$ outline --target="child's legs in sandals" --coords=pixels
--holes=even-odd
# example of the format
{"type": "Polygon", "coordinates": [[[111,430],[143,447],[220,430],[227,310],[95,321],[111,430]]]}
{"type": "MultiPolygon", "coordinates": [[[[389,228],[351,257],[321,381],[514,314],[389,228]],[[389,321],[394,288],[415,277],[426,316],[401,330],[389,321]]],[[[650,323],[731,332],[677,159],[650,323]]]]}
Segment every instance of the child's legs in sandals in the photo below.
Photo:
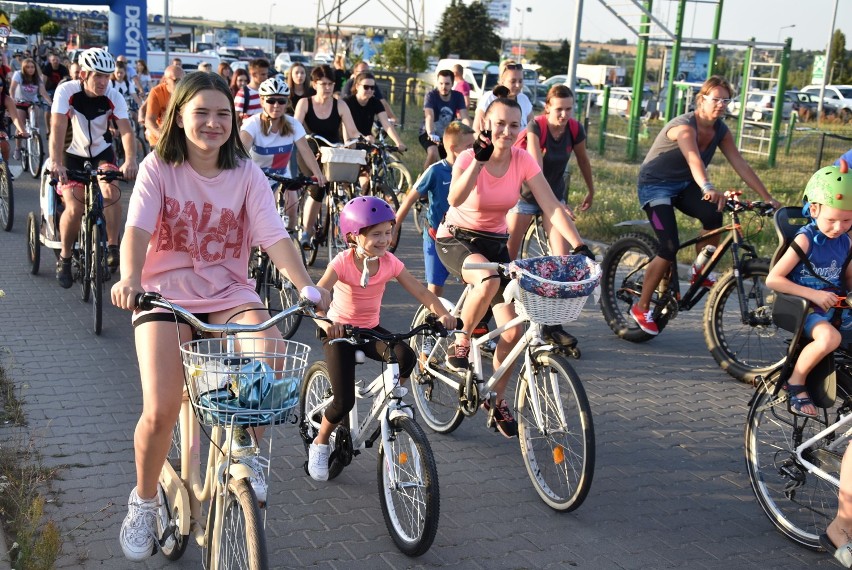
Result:
{"type": "MultiPolygon", "coordinates": [[[[803,386],[808,375],[822,359],[840,346],[841,338],[840,332],[826,320],[820,320],[813,327],[810,333],[813,340],[804,347],[801,352],[788,381],[788,385],[795,386],[803,386]]],[[[816,414],[816,408],[812,405],[804,405],[801,411],[806,414],[816,414]]],[[[797,395],[801,398],[809,397],[804,391],[797,395]]]]}

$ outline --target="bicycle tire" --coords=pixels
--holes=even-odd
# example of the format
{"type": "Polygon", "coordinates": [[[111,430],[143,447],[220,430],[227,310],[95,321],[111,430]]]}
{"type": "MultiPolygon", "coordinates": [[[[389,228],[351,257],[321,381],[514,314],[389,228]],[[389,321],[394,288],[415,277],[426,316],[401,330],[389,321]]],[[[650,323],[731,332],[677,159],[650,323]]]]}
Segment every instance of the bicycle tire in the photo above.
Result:
{"type": "MultiPolygon", "coordinates": [[[[422,420],[431,430],[437,433],[447,434],[457,429],[465,417],[460,407],[458,391],[422,369],[422,365],[419,361],[413,373],[410,386],[415,404],[422,420]]],[[[431,364],[435,367],[447,362],[446,349],[452,338],[431,337],[435,345],[431,364]]],[[[408,343],[420,360],[421,358],[423,343],[426,337],[423,333],[410,338],[408,343]]],[[[418,310],[412,323],[411,330],[423,324],[429,311],[422,305],[418,310]]],[[[446,367],[441,367],[441,372],[452,377],[463,386],[465,379],[446,367]]]]}
{"type": "MultiPolygon", "coordinates": [[[[328,254],[328,262],[330,263],[337,254],[348,249],[345,236],[341,235],[339,220],[339,216],[343,206],[336,201],[334,201],[326,219],[327,219],[326,234],[328,254]]],[[[333,188],[342,183],[334,183],[333,188]]],[[[350,194],[347,194],[346,203],[350,194]]]]}
{"type": "MultiPolygon", "coordinates": [[[[600,301],[602,313],[609,327],[619,337],[632,342],[645,342],[655,337],[640,329],[638,325],[629,314],[630,308],[641,292],[645,265],[656,255],[657,247],[656,240],[644,233],[630,233],[617,240],[607,251],[602,264],[601,295],[600,301]]],[[[661,308],[657,307],[654,312],[654,319],[661,333],[670,318],[660,313],[661,308]]],[[[664,285],[662,281],[655,295],[658,297],[664,285]]]]}
{"type": "Polygon", "coordinates": [[[218,513],[216,518],[219,522],[210,532],[216,532],[216,526],[221,526],[221,538],[218,545],[218,568],[224,570],[267,570],[269,566],[265,532],[256,497],[248,479],[238,479],[230,478],[222,505],[222,513],[218,513]]]}
{"type": "Polygon", "coordinates": [[[428,215],[429,204],[420,199],[415,202],[413,207],[414,213],[414,222],[418,235],[422,235],[425,229],[429,226],[428,215]]]}
{"type": "Polygon", "coordinates": [[[90,280],[92,292],[93,327],[96,335],[100,335],[103,323],[103,286],[108,270],[106,266],[106,232],[103,224],[96,223],[91,234],[91,275],[90,280]]]}
{"type": "MultiPolygon", "coordinates": [[[[399,201],[396,194],[390,185],[385,182],[381,182],[374,187],[371,187],[371,194],[382,199],[392,207],[394,213],[399,210],[399,201]]],[[[388,247],[388,251],[392,253],[395,252],[399,243],[399,239],[397,243],[388,247]]],[[[402,235],[402,222],[400,222],[398,230],[400,238],[402,235]]]]}
{"type": "Polygon", "coordinates": [[[397,197],[406,195],[412,186],[412,177],[410,171],[403,163],[396,160],[389,160],[386,164],[385,179],[386,183],[392,188],[397,197]]]}
{"type": "MultiPolygon", "coordinates": [[[[837,488],[806,470],[796,458],[795,447],[825,428],[827,423],[823,418],[819,421],[795,417],[787,411],[787,394],[782,391],[775,395],[773,385],[780,371],[772,374],[768,380],[759,382],[750,404],[744,433],[746,465],[752,489],[760,506],[777,530],[795,543],[813,550],[820,550],[819,536],[836,514],[838,492],[837,488]]],[[[850,411],[850,395],[842,382],[838,381],[836,404],[822,416],[832,422],[850,411]]],[[[839,471],[831,468],[827,460],[811,458],[812,462],[817,463],[838,478],[839,471]]],[[[838,455],[835,464],[841,463],[838,455]]]]}
{"type": "Polygon", "coordinates": [[[14,192],[12,183],[9,177],[9,171],[8,166],[4,162],[0,168],[0,225],[4,231],[8,232],[12,230],[14,219],[14,192]]]}
{"type": "Polygon", "coordinates": [[[92,257],[90,237],[93,226],[84,212],[83,220],[80,227],[80,235],[78,240],[79,248],[79,267],[81,294],[81,298],[83,302],[89,302],[91,290],[91,271],[92,257]]]}
{"type": "Polygon", "coordinates": [[[377,458],[377,482],[382,511],[387,529],[399,550],[410,557],[420,556],[431,547],[437,531],[440,512],[440,497],[437,468],[432,450],[422,429],[412,418],[398,417],[389,422],[393,437],[389,437],[392,457],[386,457],[384,447],[380,443],[377,458]],[[391,468],[397,485],[391,486],[389,475],[391,468]]]}
{"type": "Polygon", "coordinates": [[[591,488],[595,466],[595,438],[591,408],[580,378],[564,356],[548,352],[539,352],[533,355],[533,380],[538,392],[543,424],[537,426],[531,404],[530,379],[525,372],[519,385],[517,415],[520,448],[529,477],[542,500],[553,509],[562,512],[571,512],[583,503],[591,488]],[[558,399],[554,394],[554,385],[559,391],[558,399]]]}
{"type": "MultiPolygon", "coordinates": [[[[171,561],[175,561],[181,558],[184,554],[189,543],[189,535],[181,535],[179,532],[181,517],[185,516],[180,510],[177,505],[170,505],[167,496],[163,493],[164,502],[163,507],[168,514],[168,519],[167,523],[175,529],[172,535],[163,542],[160,549],[165,558],[171,561]]],[[[162,536],[164,529],[160,528],[160,522],[158,516],[158,535],[162,536]]],[[[191,516],[189,512],[184,514],[188,517],[191,516]]]]}
{"type": "MultiPolygon", "coordinates": [[[[272,261],[267,261],[263,275],[257,284],[259,295],[271,316],[298,303],[299,299],[299,292],[288,278],[276,268],[272,261]]],[[[290,339],[298,329],[302,319],[302,314],[296,313],[278,323],[278,327],[284,339],[290,339]]]]}
{"type": "Polygon", "coordinates": [[[15,159],[13,153],[15,147],[18,143],[18,139],[13,139],[13,142],[10,142],[10,157],[6,164],[8,172],[13,178],[17,179],[22,175],[26,167],[23,156],[26,151],[25,145],[20,148],[20,159],[15,159]]]}
{"type": "Polygon", "coordinates": [[[520,251],[520,257],[523,259],[542,256],[551,255],[547,236],[545,233],[543,223],[534,216],[531,220],[522,240],[520,251]]]}
{"type": "Polygon", "coordinates": [[[138,135],[135,138],[136,149],[137,163],[138,164],[149,154],[150,150],[148,145],[144,138],[138,135]]]}
{"type": "Polygon", "coordinates": [[[787,343],[784,335],[780,334],[772,319],[772,311],[775,295],[765,284],[769,269],[769,261],[764,259],[750,259],[743,262],[739,273],[742,280],[746,297],[749,322],[743,323],[737,291],[737,279],[733,270],[726,272],[712,288],[704,310],[704,335],[707,346],[714,358],[723,370],[733,377],[743,382],[752,384],[757,376],[767,374],[785,360],[787,351],[787,343]]]}
{"type": "Polygon", "coordinates": [[[38,179],[41,174],[40,168],[44,161],[43,141],[39,132],[33,132],[27,142],[27,147],[28,159],[27,164],[29,172],[33,178],[38,179]]]}
{"type": "MultiPolygon", "coordinates": [[[[330,379],[330,375],[326,363],[322,360],[311,365],[307,371],[300,390],[299,415],[301,424],[300,429],[306,453],[309,445],[313,442],[317,434],[325,407],[319,408],[320,404],[333,394],[330,379]],[[309,419],[306,410],[316,410],[309,419]]],[[[329,480],[336,478],[346,465],[336,455],[330,459],[329,470],[329,480]]],[[[348,427],[348,414],[339,425],[348,427]]]]}
{"type": "Polygon", "coordinates": [[[27,220],[27,254],[30,265],[30,273],[34,275],[38,274],[40,265],[40,252],[41,248],[40,235],[40,226],[38,218],[34,212],[29,212],[27,220]]]}

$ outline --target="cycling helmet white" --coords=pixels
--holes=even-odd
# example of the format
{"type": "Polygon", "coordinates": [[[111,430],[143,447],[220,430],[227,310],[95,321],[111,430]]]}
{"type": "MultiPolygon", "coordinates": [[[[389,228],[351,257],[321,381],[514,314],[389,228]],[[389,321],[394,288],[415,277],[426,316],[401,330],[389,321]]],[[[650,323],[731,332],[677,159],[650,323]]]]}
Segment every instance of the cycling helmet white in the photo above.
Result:
{"type": "Polygon", "coordinates": [[[113,73],[116,67],[114,58],[110,53],[103,49],[99,48],[91,48],[84,51],[80,56],[78,62],[81,67],[81,70],[109,74],[113,73]]]}
{"type": "Polygon", "coordinates": [[[277,95],[288,96],[291,94],[287,83],[278,77],[272,77],[262,82],[259,87],[258,91],[260,96],[264,97],[277,95]]]}

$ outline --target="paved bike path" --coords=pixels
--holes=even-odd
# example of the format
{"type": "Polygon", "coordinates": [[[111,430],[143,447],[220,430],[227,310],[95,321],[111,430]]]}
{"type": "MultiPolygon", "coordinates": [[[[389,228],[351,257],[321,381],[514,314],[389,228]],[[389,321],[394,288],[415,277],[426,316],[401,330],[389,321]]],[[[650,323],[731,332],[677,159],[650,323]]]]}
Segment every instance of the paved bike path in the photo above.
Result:
{"type": "MultiPolygon", "coordinates": [[[[367,449],[333,482],[314,483],[303,472],[304,453],[295,425],[277,429],[266,534],[274,568],[633,568],[807,568],[832,566],[828,557],[801,549],[775,531],[753,498],[743,460],[742,434],[750,388],[732,380],[718,368],[706,350],[700,328],[700,307],[678,316],[658,339],[638,345],[616,339],[605,325],[597,307],[588,307],[572,330],[581,340],[582,360],[572,361],[582,378],[592,406],[597,442],[597,462],[591,494],[577,511],[560,515],[541,503],[526,474],[517,443],[485,429],[482,413],[466,420],[453,435],[428,434],[436,456],[440,480],[441,519],[432,550],[413,561],[397,551],[386,531],[377,494],[375,451],[367,449]]],[[[105,308],[104,333],[98,338],[91,331],[90,305],[80,302],[78,284],[69,290],[60,290],[53,277],[53,253],[43,247],[40,275],[30,275],[25,257],[26,212],[37,207],[35,183],[27,179],[17,182],[15,226],[11,233],[0,233],[0,287],[7,295],[0,300],[0,348],[4,364],[19,384],[30,426],[25,430],[0,429],[0,442],[17,435],[30,439],[47,466],[60,467],[55,481],[56,501],[48,509],[63,531],[64,545],[57,568],[200,568],[200,552],[191,544],[184,559],[172,564],[159,555],[136,567],[123,560],[117,537],[134,477],[132,437],[142,403],[129,315],[110,306],[105,308]]],[[[414,309],[401,287],[391,286],[385,298],[383,324],[392,329],[406,329],[414,309]]],[[[399,255],[418,276],[422,276],[419,240],[409,223],[399,255]]],[[[296,336],[321,353],[310,326],[304,326],[296,336]]],[[[370,365],[358,377],[372,377],[378,369],[370,365]]]]}

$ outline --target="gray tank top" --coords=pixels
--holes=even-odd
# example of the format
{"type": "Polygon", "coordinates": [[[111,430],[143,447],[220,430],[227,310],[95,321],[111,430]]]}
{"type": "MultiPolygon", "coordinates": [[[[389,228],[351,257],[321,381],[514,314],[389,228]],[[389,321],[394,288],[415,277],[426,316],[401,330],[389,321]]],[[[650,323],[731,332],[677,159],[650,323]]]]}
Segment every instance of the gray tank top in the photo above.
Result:
{"type": "MultiPolygon", "coordinates": [[[[687,162],[676,141],[670,140],[666,135],[671,128],[683,125],[689,125],[697,131],[697,124],[694,112],[690,112],[676,117],[667,123],[659,133],[644,160],[640,169],[638,180],[638,186],[644,186],[664,182],[675,182],[692,180],[692,175],[687,162]]],[[[727,125],[720,119],[714,124],[715,134],[707,148],[699,152],[705,167],[710,163],[721,140],[729,131],[727,125]]]]}

